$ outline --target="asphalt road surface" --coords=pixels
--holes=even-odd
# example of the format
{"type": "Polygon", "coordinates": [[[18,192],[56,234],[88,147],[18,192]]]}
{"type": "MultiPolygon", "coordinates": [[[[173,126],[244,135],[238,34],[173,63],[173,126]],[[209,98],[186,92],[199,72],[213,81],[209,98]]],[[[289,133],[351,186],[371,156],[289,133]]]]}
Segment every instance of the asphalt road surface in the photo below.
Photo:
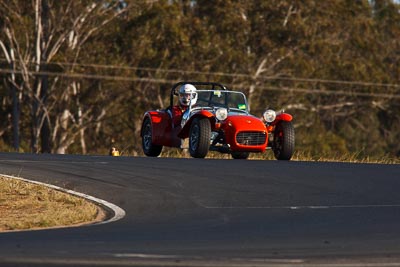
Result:
{"type": "Polygon", "coordinates": [[[111,223],[81,227],[6,233],[0,234],[0,266],[314,266],[323,264],[327,266],[400,266],[400,165],[394,165],[271,161],[153,158],[57,155],[41,155],[0,153],[0,173],[48,183],[94,196],[117,205],[126,212],[126,217],[111,223]]]}

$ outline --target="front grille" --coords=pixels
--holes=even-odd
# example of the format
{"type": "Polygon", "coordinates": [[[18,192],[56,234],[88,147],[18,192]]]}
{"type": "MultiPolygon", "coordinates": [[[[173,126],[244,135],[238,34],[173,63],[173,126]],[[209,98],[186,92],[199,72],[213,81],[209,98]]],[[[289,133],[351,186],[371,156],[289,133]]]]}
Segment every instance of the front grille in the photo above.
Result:
{"type": "Polygon", "coordinates": [[[236,137],[236,142],[241,145],[245,145],[252,146],[261,145],[265,144],[266,140],[266,134],[265,132],[261,132],[257,131],[259,132],[239,132],[236,137]]]}

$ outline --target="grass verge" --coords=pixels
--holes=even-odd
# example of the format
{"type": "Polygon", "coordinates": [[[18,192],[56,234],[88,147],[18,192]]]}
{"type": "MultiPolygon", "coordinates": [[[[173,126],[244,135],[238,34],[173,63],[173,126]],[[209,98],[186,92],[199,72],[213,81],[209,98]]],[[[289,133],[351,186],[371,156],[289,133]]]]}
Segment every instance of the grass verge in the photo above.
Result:
{"type": "MultiPolygon", "coordinates": [[[[377,157],[363,156],[358,153],[333,154],[329,154],[313,155],[312,153],[300,151],[295,151],[291,160],[292,161],[299,161],[322,162],[336,162],[359,163],[364,163],[387,164],[400,164],[400,158],[395,158],[387,156],[377,157]]],[[[189,151],[173,148],[164,147],[160,157],[183,158],[191,158],[189,151]]],[[[249,160],[276,160],[272,150],[268,150],[264,153],[250,153],[249,160]]],[[[231,154],[224,154],[217,152],[209,151],[206,158],[215,159],[232,159],[231,154]]]]}
{"type": "Polygon", "coordinates": [[[52,189],[45,186],[30,183],[0,176],[0,232],[8,231],[34,229],[60,227],[86,224],[102,220],[105,215],[102,209],[93,203],[82,198],[52,189]]]}

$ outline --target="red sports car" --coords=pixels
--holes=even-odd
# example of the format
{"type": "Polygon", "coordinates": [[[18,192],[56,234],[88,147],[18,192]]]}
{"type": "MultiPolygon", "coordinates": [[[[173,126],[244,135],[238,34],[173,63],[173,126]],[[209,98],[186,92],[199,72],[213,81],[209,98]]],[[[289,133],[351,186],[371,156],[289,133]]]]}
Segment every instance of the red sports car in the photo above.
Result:
{"type": "Polygon", "coordinates": [[[271,148],[277,160],[290,160],[294,151],[295,136],[291,115],[283,112],[278,113],[270,109],[266,110],[261,118],[251,115],[248,110],[247,100],[243,93],[236,91],[231,91],[221,84],[212,82],[179,82],[172,87],[170,99],[170,105],[167,109],[147,111],[144,115],[141,132],[143,150],[145,155],[155,157],[159,156],[164,146],[182,148],[184,139],[188,138],[190,156],[197,158],[204,158],[209,151],[217,151],[223,153],[230,153],[234,159],[247,159],[250,153],[262,153],[271,148]],[[176,123],[173,105],[182,87],[188,84],[193,88],[189,97],[188,106],[179,119],[180,123],[176,123]]]}

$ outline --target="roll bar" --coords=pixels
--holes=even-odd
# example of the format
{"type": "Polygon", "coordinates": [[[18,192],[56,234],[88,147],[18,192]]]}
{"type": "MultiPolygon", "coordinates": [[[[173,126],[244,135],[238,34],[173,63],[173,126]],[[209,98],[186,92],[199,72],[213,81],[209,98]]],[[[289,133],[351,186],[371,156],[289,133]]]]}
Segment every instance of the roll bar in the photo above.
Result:
{"type": "Polygon", "coordinates": [[[178,95],[177,89],[181,88],[179,87],[185,84],[191,84],[195,86],[210,86],[212,87],[207,89],[212,90],[227,90],[227,88],[223,85],[219,83],[213,82],[208,82],[190,81],[182,81],[173,85],[171,92],[170,99],[170,107],[174,106],[173,105],[173,97],[174,95],[178,95]]]}

